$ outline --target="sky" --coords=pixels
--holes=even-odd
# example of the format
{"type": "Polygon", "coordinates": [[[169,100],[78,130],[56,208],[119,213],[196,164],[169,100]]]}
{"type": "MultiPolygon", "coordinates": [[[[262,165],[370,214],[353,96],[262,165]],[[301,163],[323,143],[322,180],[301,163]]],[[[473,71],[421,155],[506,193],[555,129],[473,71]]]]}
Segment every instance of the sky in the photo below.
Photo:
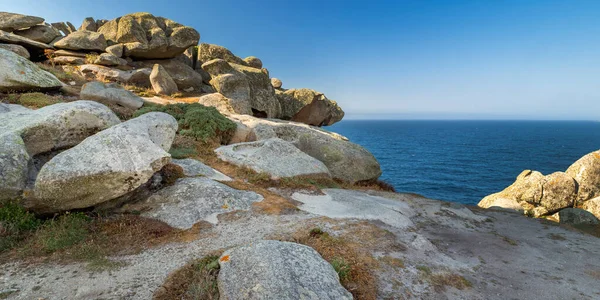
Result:
{"type": "Polygon", "coordinates": [[[347,118],[456,119],[533,119],[600,120],[600,1],[510,0],[484,1],[404,1],[300,0],[171,0],[167,1],[107,0],[0,0],[0,10],[44,17],[48,22],[71,21],[77,28],[84,18],[112,19],[125,14],[142,11],[169,18],[200,31],[202,42],[223,45],[239,57],[258,56],[272,76],[282,80],[284,88],[312,88],[337,101],[346,112],[347,118]]]}

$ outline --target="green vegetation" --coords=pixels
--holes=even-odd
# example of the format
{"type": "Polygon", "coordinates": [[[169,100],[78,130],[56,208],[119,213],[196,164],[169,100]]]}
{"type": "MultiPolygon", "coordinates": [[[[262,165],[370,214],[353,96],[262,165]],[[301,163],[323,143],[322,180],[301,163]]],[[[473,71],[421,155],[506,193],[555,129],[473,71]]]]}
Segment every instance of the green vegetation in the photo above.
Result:
{"type": "Polygon", "coordinates": [[[350,264],[347,263],[344,259],[340,257],[335,257],[330,263],[333,267],[336,272],[338,273],[340,280],[346,280],[350,274],[351,268],[350,264]]]}
{"type": "Polygon", "coordinates": [[[41,227],[34,235],[30,241],[31,245],[27,248],[33,251],[34,250],[39,249],[48,254],[64,249],[83,242],[86,240],[89,234],[88,226],[91,219],[81,213],[68,214],[68,213],[57,218],[47,221],[41,227]]]}
{"type": "Polygon", "coordinates": [[[215,141],[221,144],[225,144],[231,140],[236,129],[236,125],[231,121],[218,112],[217,108],[211,107],[206,107],[198,103],[185,104],[183,103],[176,103],[163,106],[153,105],[145,106],[136,112],[134,116],[139,116],[146,113],[156,111],[167,113],[171,115],[178,121],[179,127],[179,134],[190,137],[203,142],[215,141]]]}
{"type": "Polygon", "coordinates": [[[19,205],[17,201],[8,201],[0,204],[0,263],[17,259],[39,258],[66,261],[81,261],[87,263],[87,268],[93,271],[105,270],[119,267],[121,263],[112,261],[106,257],[115,254],[134,254],[153,246],[177,239],[179,232],[166,224],[156,220],[130,215],[123,215],[108,217],[101,217],[95,214],[72,213],[67,212],[50,219],[38,218],[19,205]]]}
{"type": "Polygon", "coordinates": [[[158,300],[183,299],[198,299],[215,300],[219,299],[219,294],[217,282],[217,278],[220,268],[218,261],[220,256],[216,254],[212,254],[202,258],[194,260],[183,267],[171,273],[160,288],[153,294],[153,299],[158,300]]]}
{"type": "Polygon", "coordinates": [[[14,202],[8,202],[0,207],[0,252],[11,249],[15,247],[30,234],[40,226],[43,223],[33,215],[14,202]]]}
{"type": "Polygon", "coordinates": [[[198,154],[198,153],[194,148],[188,147],[180,147],[174,146],[170,149],[169,153],[171,154],[172,158],[178,159],[182,159],[194,156],[198,154]]]}
{"type": "Polygon", "coordinates": [[[35,108],[39,108],[50,105],[56,104],[61,102],[59,97],[54,97],[43,93],[35,92],[34,93],[12,94],[8,95],[6,99],[9,103],[22,105],[28,107],[35,108]]]}
{"type": "Polygon", "coordinates": [[[312,228],[309,233],[311,237],[316,237],[321,235],[325,233],[324,232],[321,228],[315,227],[316,228],[312,228]]]}

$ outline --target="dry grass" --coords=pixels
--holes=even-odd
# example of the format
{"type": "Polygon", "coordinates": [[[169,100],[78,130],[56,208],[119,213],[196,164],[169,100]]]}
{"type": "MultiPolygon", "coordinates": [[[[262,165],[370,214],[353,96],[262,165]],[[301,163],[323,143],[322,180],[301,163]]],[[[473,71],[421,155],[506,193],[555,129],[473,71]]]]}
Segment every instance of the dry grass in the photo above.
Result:
{"type": "Polygon", "coordinates": [[[80,86],[86,83],[87,81],[85,78],[75,66],[54,66],[48,63],[36,63],[37,66],[50,73],[54,75],[62,82],[68,84],[74,81],[76,86],[80,86]]]}
{"type": "Polygon", "coordinates": [[[434,273],[429,267],[425,266],[417,266],[417,270],[420,270],[420,275],[423,280],[427,281],[434,290],[439,293],[445,291],[447,287],[453,287],[459,290],[467,289],[472,287],[472,283],[466,279],[462,276],[458,274],[446,272],[440,272],[434,273]]]}
{"type": "Polygon", "coordinates": [[[231,187],[235,189],[242,190],[253,191],[263,196],[264,200],[252,204],[254,210],[264,214],[277,215],[288,214],[297,212],[298,208],[296,207],[295,203],[268,190],[263,188],[254,186],[248,183],[240,181],[227,181],[222,183],[231,187]]]}
{"type": "Polygon", "coordinates": [[[187,264],[183,267],[169,274],[163,285],[156,290],[153,296],[153,300],[190,299],[219,300],[219,293],[217,283],[217,278],[219,270],[218,258],[220,257],[221,252],[216,252],[199,259],[197,259],[187,264]]]}

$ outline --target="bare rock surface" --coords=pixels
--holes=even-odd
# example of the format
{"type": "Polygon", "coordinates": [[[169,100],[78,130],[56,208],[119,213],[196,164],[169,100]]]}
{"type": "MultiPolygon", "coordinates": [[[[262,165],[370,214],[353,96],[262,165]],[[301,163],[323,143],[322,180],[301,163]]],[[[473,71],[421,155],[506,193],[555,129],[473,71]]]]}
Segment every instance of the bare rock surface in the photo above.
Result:
{"type": "Polygon", "coordinates": [[[201,221],[205,221],[214,224],[218,223],[218,215],[239,210],[249,210],[254,202],[262,201],[263,197],[255,192],[237,190],[223,184],[207,178],[198,177],[178,179],[174,184],[159,191],[141,203],[134,204],[125,206],[126,209],[134,209],[143,211],[143,216],[160,220],[176,228],[185,229],[189,229],[195,224],[201,221]]]}
{"type": "Polygon", "coordinates": [[[101,78],[115,82],[124,83],[145,87],[151,87],[149,76],[151,72],[152,68],[140,68],[126,71],[115,68],[92,64],[86,64],[78,67],[83,74],[91,79],[99,79],[101,78]]]}
{"type": "Polygon", "coordinates": [[[210,167],[195,159],[189,158],[184,159],[173,159],[172,163],[180,166],[183,170],[185,176],[192,177],[197,177],[201,176],[206,177],[212,180],[221,181],[231,181],[231,178],[216,170],[210,167]]]}
{"type": "Polygon", "coordinates": [[[266,240],[261,240],[225,251],[221,257],[220,262],[221,267],[218,278],[220,299],[279,299],[283,300],[304,299],[329,299],[334,300],[353,299],[352,295],[340,284],[338,275],[331,265],[326,261],[312,248],[295,243],[266,240]]]}
{"type": "Polygon", "coordinates": [[[304,203],[298,208],[313,214],[325,216],[332,218],[353,218],[371,220],[378,220],[397,228],[406,228],[414,225],[410,219],[415,213],[409,206],[401,202],[395,201],[380,197],[354,191],[338,189],[327,189],[323,191],[326,195],[316,195],[304,194],[300,192],[294,193],[292,197],[294,200],[304,203]]]}
{"type": "MultiPolygon", "coordinates": [[[[365,221],[386,231],[397,246],[383,249],[381,245],[371,245],[365,236],[351,236],[377,258],[394,257],[402,260],[405,264],[401,269],[384,263],[377,271],[377,297],[384,299],[402,296],[406,299],[527,299],[533,297],[547,299],[595,299],[600,290],[595,275],[600,268],[595,259],[600,252],[600,241],[597,237],[566,229],[551,223],[513,213],[479,209],[451,203],[431,200],[413,195],[378,192],[367,193],[406,205],[415,212],[409,217],[414,226],[408,228],[397,228],[378,221],[365,221]],[[470,282],[470,286],[461,290],[448,286],[437,288],[421,270],[428,268],[433,276],[459,275],[470,282]]],[[[200,233],[197,239],[190,242],[169,244],[147,250],[139,254],[110,258],[123,264],[120,268],[107,271],[93,272],[86,269],[85,264],[75,263],[60,264],[51,262],[34,264],[12,261],[2,265],[5,274],[0,277],[0,289],[15,289],[8,299],[36,299],[42,297],[53,299],[80,299],[101,298],[150,299],[169,273],[183,266],[192,259],[200,258],[215,250],[246,245],[278,235],[285,235],[317,226],[333,235],[342,236],[350,228],[366,223],[359,219],[329,219],[305,212],[281,215],[264,215],[249,211],[236,218],[228,218],[200,233]]]]}
{"type": "Polygon", "coordinates": [[[581,205],[588,200],[600,196],[600,149],[584,156],[570,166],[565,173],[574,178],[578,182],[579,186],[576,203],[577,205],[581,205]]]}
{"type": "Polygon", "coordinates": [[[28,51],[35,51],[39,52],[45,49],[53,49],[53,47],[45,43],[38,42],[18,35],[0,30],[0,42],[10,44],[15,44],[20,45],[28,49],[28,51]]]}

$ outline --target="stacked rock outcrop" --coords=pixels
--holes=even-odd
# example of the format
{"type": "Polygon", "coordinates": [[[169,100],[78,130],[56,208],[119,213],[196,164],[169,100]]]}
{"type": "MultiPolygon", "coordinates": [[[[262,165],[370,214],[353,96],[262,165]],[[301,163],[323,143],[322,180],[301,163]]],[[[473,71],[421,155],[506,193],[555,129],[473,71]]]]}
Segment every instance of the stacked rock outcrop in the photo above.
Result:
{"type": "Polygon", "coordinates": [[[600,219],[600,171],[600,149],[584,156],[571,165],[565,172],[558,172],[545,176],[536,171],[526,170],[521,173],[513,184],[502,191],[485,197],[477,205],[484,208],[499,207],[521,211],[535,217],[541,217],[551,215],[568,208],[579,208],[589,211],[600,219]]]}

